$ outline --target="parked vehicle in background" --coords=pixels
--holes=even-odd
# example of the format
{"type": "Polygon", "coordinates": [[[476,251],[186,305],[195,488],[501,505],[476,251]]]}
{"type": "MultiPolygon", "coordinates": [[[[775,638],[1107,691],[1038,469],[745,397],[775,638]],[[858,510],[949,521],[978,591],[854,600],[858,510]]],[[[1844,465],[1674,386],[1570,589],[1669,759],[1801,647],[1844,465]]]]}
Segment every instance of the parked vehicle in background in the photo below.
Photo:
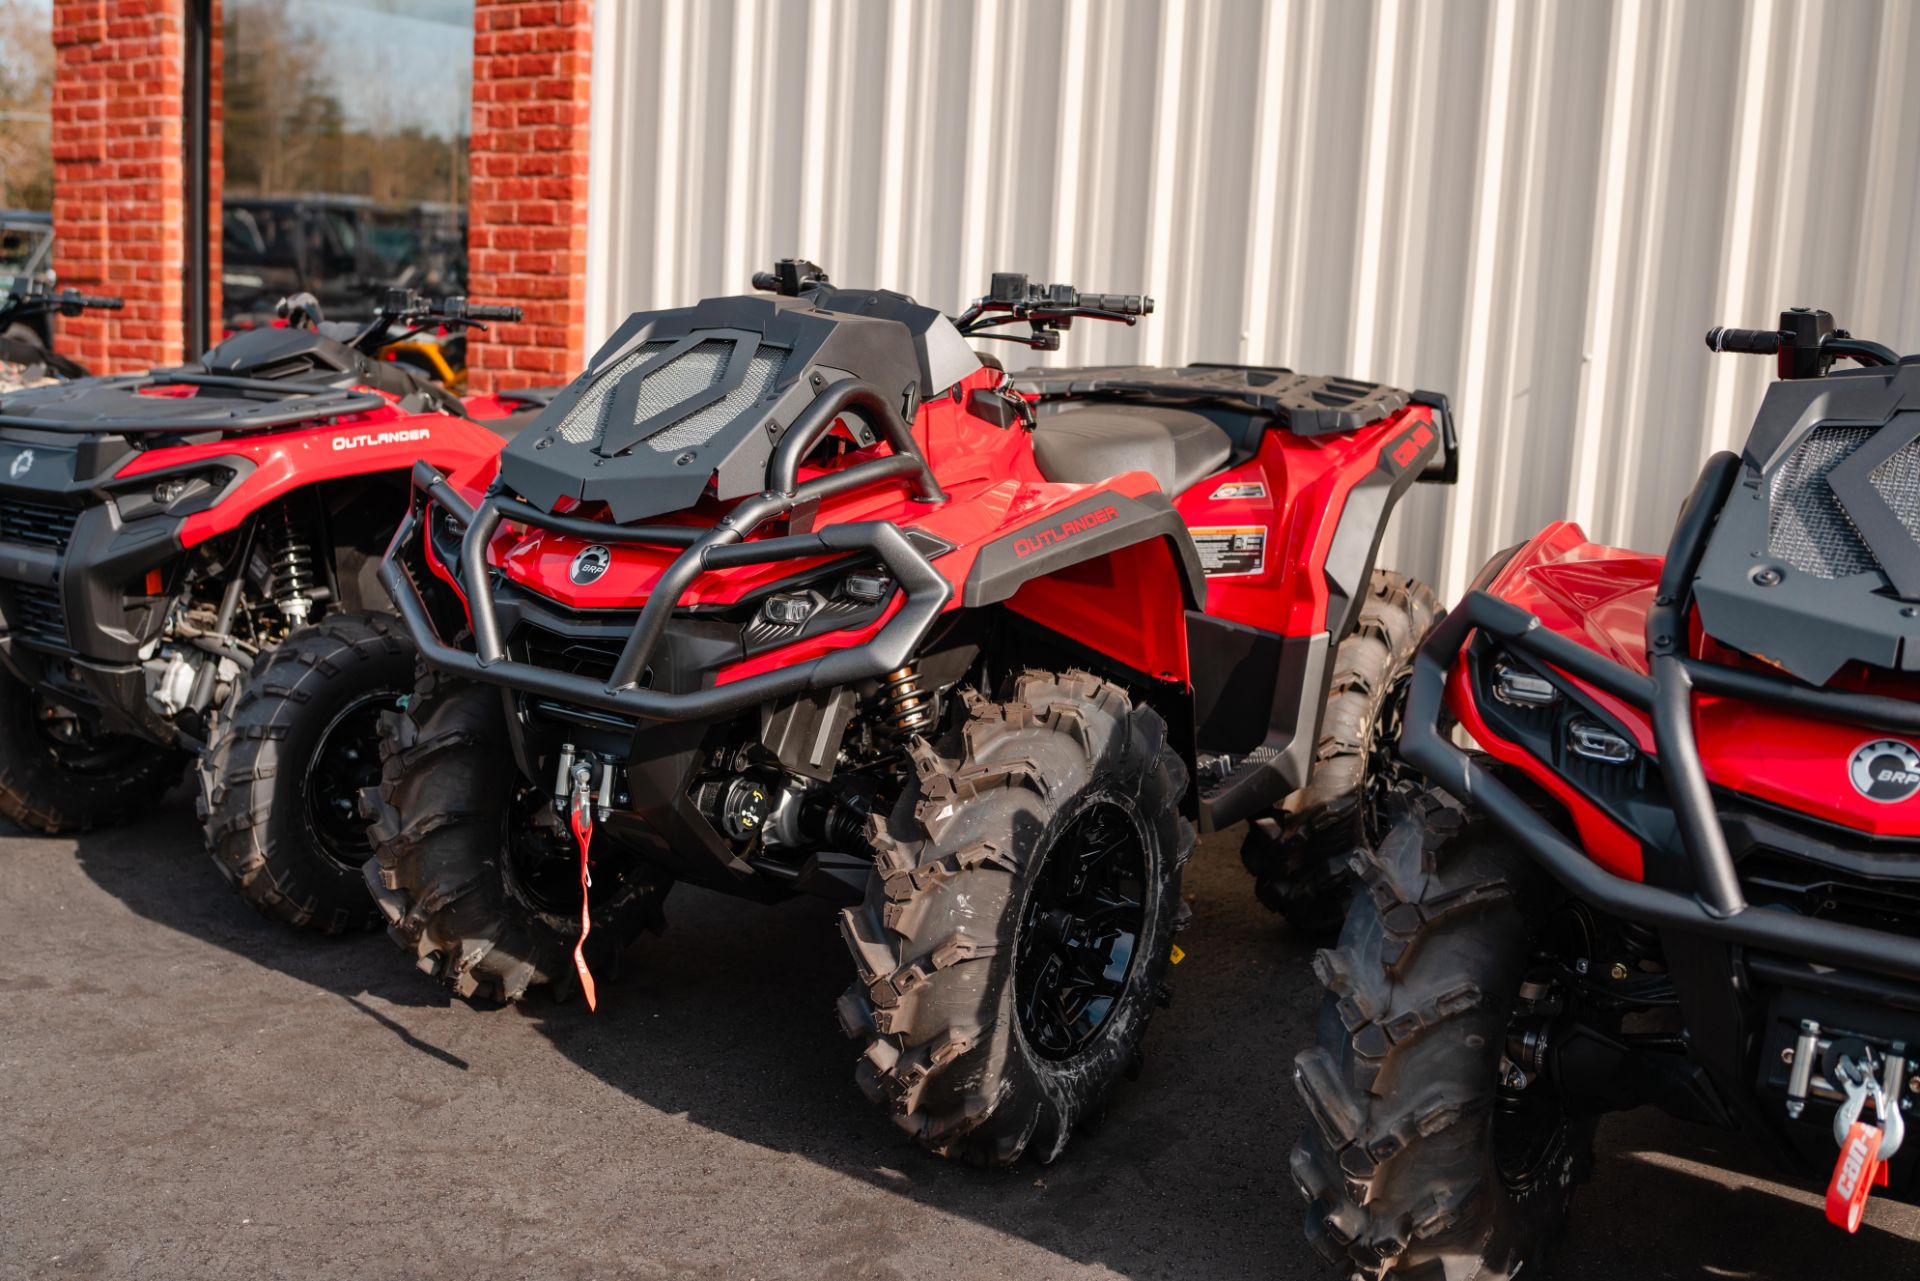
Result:
{"type": "MultiPolygon", "coordinates": [[[[53,286],[52,256],[54,237],[51,213],[0,209],[0,294],[29,295],[36,288],[45,291],[53,286]]],[[[0,319],[0,339],[22,342],[30,341],[49,351],[54,347],[54,329],[52,316],[18,312],[0,319]]]]}
{"type": "Polygon", "coordinates": [[[405,509],[408,469],[423,457],[463,478],[480,472],[542,396],[491,396],[464,403],[412,371],[368,355],[414,326],[467,326],[519,312],[393,290],[367,325],[326,323],[311,298],[287,299],[286,326],[235,334],[189,365],[137,375],[93,378],[0,395],[0,815],[30,829],[57,833],[109,826],[143,814],[198,753],[203,817],[215,862],[255,907],[273,918],[329,933],[364,926],[373,915],[358,869],[368,852],[356,794],[377,777],[376,716],[412,688],[414,657],[375,575],[380,555],[405,509]]]}
{"type": "Polygon", "coordinates": [[[83,377],[88,372],[76,362],[52,350],[42,335],[52,333],[54,313],[76,316],[85,310],[117,310],[124,305],[122,298],[84,294],[76,290],[56,290],[48,281],[19,275],[7,294],[0,295],[0,393],[83,377]]]}
{"type": "Polygon", "coordinates": [[[386,288],[411,288],[432,299],[464,294],[466,278],[465,209],[450,205],[381,206],[363,197],[328,195],[253,197],[228,194],[222,204],[222,312],[229,318],[270,313],[277,299],[299,293],[314,295],[325,313],[337,321],[370,321],[374,304],[386,288]]]}
{"type": "Polygon", "coordinates": [[[1318,1043],[1295,1061],[1311,1121],[1292,1156],[1311,1241],[1359,1277],[1532,1277],[1563,1226],[1601,1114],[1652,1103],[1688,1120],[1741,1131],[1826,1197],[1828,1219],[1853,1232],[1872,1192],[1920,1202],[1920,1147],[1906,1133],[1920,1086],[1920,494],[1920,358],[1847,336],[1826,312],[1791,309],[1776,330],[1712,330],[1712,350],[1776,355],[1778,372],[1741,451],[1711,457],[1681,513],[1664,558],[1594,544],[1564,521],[1494,558],[1420,653],[1406,710],[1403,756],[1438,784],[1363,862],[1363,882],[1338,945],[1315,960],[1327,993],[1318,1043]],[[1454,716],[1478,748],[1463,751],[1446,732],[1454,716]]]}
{"type": "Polygon", "coordinates": [[[1178,886],[1196,834],[1266,813],[1296,792],[1348,814],[1369,802],[1373,723],[1339,700],[1375,682],[1387,691],[1437,613],[1425,588],[1373,566],[1382,523],[1412,482],[1451,475],[1454,448],[1445,399],[1349,380],[1238,366],[1033,371],[1012,378],[968,343],[999,338],[1050,351],[1076,321],[1135,322],[1153,302],[996,275],[989,293],[955,319],[894,292],[835,288],[815,265],[789,259],[755,281],[778,297],[730,297],[629,317],[577,379],[501,454],[496,477],[460,483],[426,464],[382,574],[429,669],[404,708],[388,717],[368,879],[401,947],[461,996],[515,1000],[537,986],[586,991],[642,929],[656,926],[676,880],[764,901],[805,893],[839,902],[856,978],[838,1005],[864,1090],[927,1148],[984,1164],[1054,1156],[1137,1061],[1187,914],[1178,886]],[[1323,726],[1339,715],[1343,791],[1312,792],[1323,726]]]}

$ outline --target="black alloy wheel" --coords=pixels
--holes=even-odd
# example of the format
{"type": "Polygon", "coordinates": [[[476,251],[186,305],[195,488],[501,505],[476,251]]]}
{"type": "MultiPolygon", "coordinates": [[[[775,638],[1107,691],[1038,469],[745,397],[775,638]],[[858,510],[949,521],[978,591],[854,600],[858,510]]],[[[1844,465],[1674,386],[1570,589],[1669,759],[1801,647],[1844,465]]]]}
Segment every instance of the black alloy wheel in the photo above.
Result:
{"type": "Polygon", "coordinates": [[[1023,1033],[1038,1054],[1055,1061],[1071,1058],[1097,1038],[1126,988],[1146,919],[1145,842],[1134,814],[1111,800],[1095,799],[1074,818],[1049,851],[1026,902],[1019,929],[1015,969],[1015,1001],[1023,1033]]]}

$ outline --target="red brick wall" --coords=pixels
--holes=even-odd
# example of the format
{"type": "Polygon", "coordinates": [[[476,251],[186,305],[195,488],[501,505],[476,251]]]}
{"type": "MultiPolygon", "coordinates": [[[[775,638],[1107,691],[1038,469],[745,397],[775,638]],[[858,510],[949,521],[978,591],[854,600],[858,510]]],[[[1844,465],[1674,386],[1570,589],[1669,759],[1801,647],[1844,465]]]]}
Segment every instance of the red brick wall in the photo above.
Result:
{"type": "Polygon", "coordinates": [[[121,372],[179,361],[182,346],[183,222],[184,0],[54,0],[53,33],[57,62],[53,104],[55,267],[62,286],[125,297],[121,313],[93,312],[60,321],[61,350],[98,372],[121,372]]]}
{"type": "Polygon", "coordinates": [[[470,294],[478,301],[519,304],[527,313],[522,324],[495,326],[488,335],[474,335],[468,347],[471,392],[563,382],[584,365],[585,273],[590,50],[592,8],[590,0],[476,0],[469,221],[470,294]]]}

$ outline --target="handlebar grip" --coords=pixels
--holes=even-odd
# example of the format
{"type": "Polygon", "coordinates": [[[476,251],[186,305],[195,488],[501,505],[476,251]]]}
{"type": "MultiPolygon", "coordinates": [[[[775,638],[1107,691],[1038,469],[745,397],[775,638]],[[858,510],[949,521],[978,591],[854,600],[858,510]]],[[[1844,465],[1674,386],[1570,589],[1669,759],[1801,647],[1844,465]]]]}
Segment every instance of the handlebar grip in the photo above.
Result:
{"type": "Polygon", "coordinates": [[[779,288],[779,279],[774,273],[765,271],[757,271],[752,274],[751,281],[752,288],[759,291],[778,292],[779,288]]]}
{"type": "Polygon", "coordinates": [[[1079,305],[1085,308],[1132,316],[1150,315],[1154,309],[1154,300],[1150,297],[1135,295],[1083,293],[1078,294],[1079,305]]]}
{"type": "Polygon", "coordinates": [[[500,304],[478,304],[468,303],[465,308],[464,315],[466,319],[480,321],[519,322],[523,317],[523,310],[519,306],[500,304]]]}
{"type": "Polygon", "coordinates": [[[117,296],[91,295],[75,290],[68,290],[53,295],[50,301],[60,306],[87,309],[118,310],[124,308],[124,299],[117,296]]]}
{"type": "Polygon", "coordinates": [[[1720,352],[1760,354],[1774,354],[1778,352],[1783,336],[1777,331],[1716,327],[1709,330],[1705,336],[1706,344],[1711,351],[1720,352]]]}

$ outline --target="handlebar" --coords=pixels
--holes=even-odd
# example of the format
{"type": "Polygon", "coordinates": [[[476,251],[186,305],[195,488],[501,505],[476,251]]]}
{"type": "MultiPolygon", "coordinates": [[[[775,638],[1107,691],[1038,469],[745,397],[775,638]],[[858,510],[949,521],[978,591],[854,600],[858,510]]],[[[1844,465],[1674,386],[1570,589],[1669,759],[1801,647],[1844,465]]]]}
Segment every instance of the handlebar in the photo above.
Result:
{"type": "Polygon", "coordinates": [[[776,261],[773,271],[759,271],[752,274],[751,282],[754,289],[786,296],[798,296],[811,288],[831,286],[829,278],[824,270],[808,259],[786,258],[776,261]]]}
{"type": "MultiPolygon", "coordinates": [[[[1154,300],[1144,295],[1082,292],[1066,284],[1034,284],[1022,273],[993,273],[987,295],[975,300],[964,312],[952,319],[962,335],[1016,342],[1041,350],[1056,350],[1059,345],[1059,332],[1068,328],[1076,318],[1118,321],[1130,325],[1154,311],[1154,300]],[[1030,329],[1027,335],[992,333],[983,331],[1021,323],[1030,329]]],[[[750,278],[754,289],[793,297],[831,286],[827,274],[816,264],[801,258],[780,259],[771,271],[755,271],[750,278]]]]}
{"type": "Polygon", "coordinates": [[[29,281],[25,288],[0,296],[0,313],[14,315],[54,309],[67,316],[77,315],[84,310],[118,310],[124,308],[124,298],[114,296],[88,294],[74,289],[55,290],[43,281],[29,281]]]}
{"type": "MultiPolygon", "coordinates": [[[[403,341],[435,325],[458,326],[484,330],[486,321],[517,322],[523,318],[523,310],[515,305],[474,303],[459,295],[432,300],[413,288],[387,288],[372,318],[346,342],[361,352],[373,352],[391,342],[403,341]]],[[[281,300],[277,312],[292,323],[318,329],[320,321],[319,303],[308,294],[297,294],[281,300]]]]}
{"type": "Polygon", "coordinates": [[[1154,299],[1141,295],[1082,292],[1068,284],[1035,284],[1023,273],[993,273],[988,292],[954,320],[962,335],[1016,342],[1040,350],[1058,350],[1061,333],[1077,318],[1108,320],[1133,325],[1138,317],[1153,313],[1154,299]],[[1031,331],[1026,335],[990,333],[983,331],[1024,322],[1031,331]]]}
{"type": "Polygon", "coordinates": [[[489,321],[518,322],[524,317],[522,309],[514,305],[474,303],[464,296],[455,295],[440,299],[430,299],[416,290],[401,288],[387,289],[376,314],[390,321],[436,320],[451,323],[477,323],[489,321]]]}
{"type": "Polygon", "coordinates": [[[1850,359],[1866,367],[1898,365],[1900,356],[1881,344],[1853,338],[1847,331],[1836,327],[1831,313],[1817,309],[1798,307],[1781,311],[1779,328],[1774,331],[1717,326],[1706,333],[1706,344],[1711,351],[1772,355],[1777,357],[1777,376],[1782,379],[1799,379],[1825,376],[1837,359],[1850,359]]]}

